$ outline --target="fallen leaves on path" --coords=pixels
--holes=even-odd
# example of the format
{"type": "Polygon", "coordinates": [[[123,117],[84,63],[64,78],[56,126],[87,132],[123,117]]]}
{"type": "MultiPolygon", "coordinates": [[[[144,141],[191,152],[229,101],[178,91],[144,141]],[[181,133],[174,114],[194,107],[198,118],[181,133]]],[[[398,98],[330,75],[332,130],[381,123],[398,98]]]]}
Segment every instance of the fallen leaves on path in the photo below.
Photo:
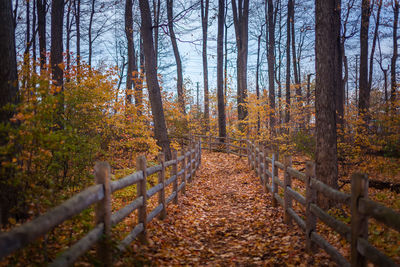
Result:
{"type": "Polygon", "coordinates": [[[169,205],[168,210],[168,216],[164,221],[154,220],[148,225],[149,244],[145,246],[135,242],[120,260],[119,265],[138,264],[161,266],[175,265],[248,266],[300,265],[301,266],[316,265],[334,266],[328,255],[323,252],[318,253],[312,257],[305,252],[305,241],[304,234],[298,226],[287,226],[283,221],[283,211],[281,207],[272,208],[270,194],[264,193],[259,180],[247,166],[247,161],[236,156],[219,153],[203,153],[202,164],[193,182],[187,186],[186,195],[181,197],[178,205],[169,205]]]}

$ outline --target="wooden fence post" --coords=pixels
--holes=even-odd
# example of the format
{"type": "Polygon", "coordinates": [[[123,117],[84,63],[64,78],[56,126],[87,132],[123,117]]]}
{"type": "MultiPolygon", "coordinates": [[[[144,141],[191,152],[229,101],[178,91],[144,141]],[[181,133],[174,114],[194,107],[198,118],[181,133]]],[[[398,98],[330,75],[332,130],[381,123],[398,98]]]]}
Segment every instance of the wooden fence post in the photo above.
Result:
{"type": "Polygon", "coordinates": [[[249,168],[251,169],[251,152],[250,145],[250,141],[248,138],[246,141],[246,145],[247,155],[249,168]]]}
{"type": "Polygon", "coordinates": [[[365,257],[360,253],[359,253],[357,248],[358,238],[363,238],[368,240],[368,216],[365,215],[359,212],[358,207],[358,202],[360,198],[368,198],[368,178],[366,174],[358,173],[353,173],[351,177],[351,266],[366,266],[367,261],[365,257]]]}
{"type": "Polygon", "coordinates": [[[292,225],[292,218],[288,211],[288,210],[292,208],[292,198],[288,191],[288,187],[292,188],[291,187],[291,175],[289,174],[287,169],[292,166],[292,157],[290,156],[285,156],[284,159],[285,172],[284,173],[284,215],[285,223],[289,225],[292,225]]]}
{"type": "Polygon", "coordinates": [[[225,143],[226,149],[225,149],[227,154],[229,154],[230,153],[229,148],[229,137],[226,136],[225,139],[225,143]]]}
{"type": "Polygon", "coordinates": [[[165,157],[164,153],[160,153],[158,156],[158,160],[161,166],[161,170],[158,174],[158,183],[162,184],[163,186],[161,190],[159,192],[159,196],[158,203],[163,205],[163,209],[160,214],[159,217],[162,221],[164,218],[165,220],[167,208],[166,210],[165,191],[165,157]]]}
{"type": "Polygon", "coordinates": [[[278,161],[279,157],[279,154],[277,153],[273,153],[272,156],[272,176],[273,174],[272,181],[272,205],[273,207],[277,207],[277,201],[274,195],[278,193],[278,184],[275,180],[275,179],[279,179],[278,176],[279,174],[277,166],[275,166],[275,161],[278,161]]]}
{"type": "Polygon", "coordinates": [[[192,162],[192,145],[190,142],[189,149],[189,158],[188,156],[189,163],[188,161],[189,165],[189,182],[192,182],[192,167],[193,169],[192,162]]]}
{"type": "Polygon", "coordinates": [[[209,138],[209,152],[213,151],[212,150],[212,138],[211,133],[210,131],[209,138]]]}
{"type": "Polygon", "coordinates": [[[317,199],[317,193],[315,189],[311,185],[311,179],[315,177],[315,166],[313,162],[309,161],[306,164],[306,234],[306,248],[309,253],[316,253],[318,249],[318,246],[312,242],[311,237],[312,232],[316,230],[316,226],[317,220],[316,216],[311,212],[311,204],[315,204],[317,199]]]}
{"type": "Polygon", "coordinates": [[[103,266],[112,266],[112,258],[111,237],[111,193],[110,182],[111,174],[110,165],[106,162],[97,162],[94,168],[95,180],[97,184],[102,184],[104,192],[104,198],[96,205],[95,214],[95,224],[104,223],[104,228],[103,232],[104,236],[98,244],[97,249],[97,257],[102,260],[103,266]]]}
{"type": "Polygon", "coordinates": [[[142,156],[137,157],[136,168],[143,173],[143,179],[138,182],[137,187],[137,196],[139,197],[143,197],[143,205],[139,208],[138,213],[138,224],[142,223],[143,225],[143,231],[137,236],[141,243],[146,244],[147,244],[148,240],[147,239],[147,197],[146,192],[147,188],[147,175],[146,173],[147,163],[146,159],[144,155],[140,155],[142,156]]]}
{"type": "Polygon", "coordinates": [[[240,139],[239,142],[239,156],[241,159],[242,155],[242,139],[240,139]]]}
{"type": "Polygon", "coordinates": [[[201,164],[201,155],[202,151],[201,144],[201,140],[199,140],[199,142],[198,147],[199,145],[198,149],[199,163],[199,167],[201,164]]]}
{"type": "Polygon", "coordinates": [[[258,146],[259,150],[258,157],[258,171],[260,178],[261,185],[263,185],[264,182],[263,177],[263,170],[262,166],[263,158],[262,160],[263,155],[263,151],[261,151],[262,149],[261,150],[262,145],[260,143],[258,146]]]}
{"type": "Polygon", "coordinates": [[[176,177],[176,178],[173,183],[173,191],[176,192],[175,198],[174,198],[173,202],[174,204],[178,204],[178,179],[177,172],[178,166],[177,155],[177,151],[174,149],[172,149],[172,160],[174,160],[174,162],[171,169],[171,177],[175,175],[176,177]]]}
{"type": "Polygon", "coordinates": [[[184,170],[183,175],[183,179],[182,179],[185,184],[182,190],[182,191],[185,196],[186,192],[186,186],[187,180],[186,182],[187,170],[187,166],[186,162],[187,158],[186,155],[186,151],[184,150],[182,150],[183,157],[182,164],[182,169],[184,170]]]}
{"type": "Polygon", "coordinates": [[[256,173],[257,176],[258,174],[258,158],[257,147],[257,143],[254,143],[254,160],[255,158],[254,163],[254,170],[256,173]]]}
{"type": "Polygon", "coordinates": [[[269,150],[265,147],[263,147],[263,151],[264,157],[263,156],[264,172],[264,188],[265,192],[268,192],[268,188],[267,186],[269,183],[269,177],[267,173],[267,171],[269,168],[269,163],[266,159],[268,155],[267,151],[269,150]]]}

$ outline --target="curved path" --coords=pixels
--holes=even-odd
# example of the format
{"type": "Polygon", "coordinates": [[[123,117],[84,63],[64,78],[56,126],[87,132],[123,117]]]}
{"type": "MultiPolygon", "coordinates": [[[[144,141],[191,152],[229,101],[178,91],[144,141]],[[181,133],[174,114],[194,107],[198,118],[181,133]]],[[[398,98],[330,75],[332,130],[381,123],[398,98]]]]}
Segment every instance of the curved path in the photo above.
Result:
{"type": "Polygon", "coordinates": [[[182,196],[177,206],[172,205],[168,207],[168,217],[163,221],[155,220],[148,226],[149,242],[148,246],[133,244],[131,249],[124,256],[121,264],[126,264],[162,266],[190,265],[215,266],[261,266],[290,265],[310,266],[334,265],[326,254],[322,253],[317,254],[314,261],[304,250],[304,235],[297,225],[290,227],[284,224],[282,208],[272,208],[270,195],[263,192],[259,180],[247,166],[247,161],[236,156],[219,153],[203,153],[202,165],[194,180],[187,188],[186,196],[182,196]]]}

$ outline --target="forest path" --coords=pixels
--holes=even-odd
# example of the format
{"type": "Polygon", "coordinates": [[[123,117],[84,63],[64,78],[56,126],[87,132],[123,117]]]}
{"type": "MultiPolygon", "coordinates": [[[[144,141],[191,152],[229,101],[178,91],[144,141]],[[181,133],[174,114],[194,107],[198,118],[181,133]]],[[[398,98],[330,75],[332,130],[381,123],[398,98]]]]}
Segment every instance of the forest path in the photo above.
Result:
{"type": "Polygon", "coordinates": [[[289,228],[283,221],[283,208],[273,208],[271,204],[271,196],[263,192],[260,181],[248,167],[246,159],[222,153],[211,153],[203,152],[201,167],[197,172],[193,182],[188,184],[186,191],[186,197],[182,195],[178,205],[169,205],[167,218],[163,221],[154,220],[148,225],[149,245],[145,246],[134,243],[121,259],[121,264],[140,264],[157,266],[176,265],[238,266],[281,265],[332,265],[327,255],[320,255],[317,262],[313,262],[310,256],[304,252],[305,243],[304,234],[296,224],[289,228]]]}

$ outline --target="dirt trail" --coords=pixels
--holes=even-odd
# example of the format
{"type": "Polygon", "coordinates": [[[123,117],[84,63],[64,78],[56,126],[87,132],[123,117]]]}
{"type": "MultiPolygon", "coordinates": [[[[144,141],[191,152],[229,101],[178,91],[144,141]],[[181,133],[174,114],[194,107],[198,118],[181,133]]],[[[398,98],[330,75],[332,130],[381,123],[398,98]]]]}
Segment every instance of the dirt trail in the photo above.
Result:
{"type": "Polygon", "coordinates": [[[289,227],[283,223],[282,208],[272,208],[270,195],[263,192],[259,179],[254,176],[254,172],[249,170],[246,161],[236,156],[219,153],[203,153],[201,168],[197,173],[194,181],[188,185],[186,195],[181,197],[177,206],[171,204],[168,208],[168,217],[163,221],[155,220],[148,226],[149,240],[149,246],[143,246],[135,243],[122,260],[121,264],[139,264],[159,266],[178,265],[235,266],[314,265],[334,265],[324,253],[319,253],[314,261],[305,253],[303,232],[297,226],[289,227]]]}

